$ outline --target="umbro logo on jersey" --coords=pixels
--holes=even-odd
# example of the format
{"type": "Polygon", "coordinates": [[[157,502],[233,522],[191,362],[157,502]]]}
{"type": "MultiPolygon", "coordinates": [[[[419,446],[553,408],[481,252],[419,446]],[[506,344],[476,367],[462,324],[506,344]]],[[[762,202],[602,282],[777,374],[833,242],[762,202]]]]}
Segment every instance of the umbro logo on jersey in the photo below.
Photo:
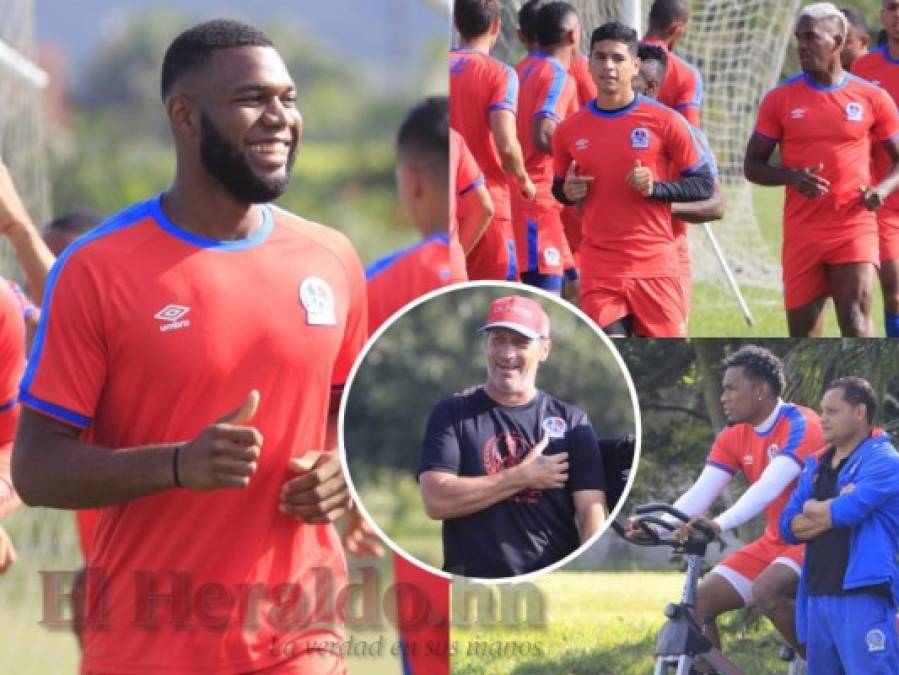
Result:
{"type": "Polygon", "coordinates": [[[767,452],[769,459],[774,457],[778,452],[779,448],[777,444],[773,444],[768,447],[767,452]]]}
{"type": "Polygon", "coordinates": [[[584,138],[580,138],[575,142],[574,146],[576,150],[582,151],[588,149],[588,139],[584,138]]]}
{"type": "Polygon", "coordinates": [[[754,463],[754,459],[753,455],[749,454],[748,454],[744,456],[743,460],[743,464],[748,466],[749,465],[753,465],[754,463]]]}
{"type": "Polygon", "coordinates": [[[792,119],[803,119],[805,114],[805,109],[801,108],[794,108],[790,114],[792,119]]]}
{"type": "Polygon", "coordinates": [[[863,117],[863,109],[861,105],[855,102],[851,102],[846,105],[846,120],[855,122],[862,121],[863,117]]]}
{"type": "Polygon", "coordinates": [[[160,326],[160,332],[166,332],[188,327],[190,326],[190,319],[182,319],[191,309],[187,307],[173,304],[169,304],[154,315],[154,318],[162,322],[160,326]]]}

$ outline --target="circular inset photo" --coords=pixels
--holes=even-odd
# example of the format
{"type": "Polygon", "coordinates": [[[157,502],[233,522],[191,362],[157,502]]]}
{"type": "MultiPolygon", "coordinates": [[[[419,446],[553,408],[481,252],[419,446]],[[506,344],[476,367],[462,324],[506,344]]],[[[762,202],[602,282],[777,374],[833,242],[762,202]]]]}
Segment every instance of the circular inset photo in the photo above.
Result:
{"type": "Polygon", "coordinates": [[[363,511],[396,551],[435,572],[495,581],[548,571],[565,563],[603,532],[631,484],[638,456],[639,415],[635,391],[624,364],[610,340],[579,311],[550,294],[514,284],[483,282],[443,289],[425,297],[376,334],[351,375],[341,411],[341,450],[352,490],[363,511]]]}

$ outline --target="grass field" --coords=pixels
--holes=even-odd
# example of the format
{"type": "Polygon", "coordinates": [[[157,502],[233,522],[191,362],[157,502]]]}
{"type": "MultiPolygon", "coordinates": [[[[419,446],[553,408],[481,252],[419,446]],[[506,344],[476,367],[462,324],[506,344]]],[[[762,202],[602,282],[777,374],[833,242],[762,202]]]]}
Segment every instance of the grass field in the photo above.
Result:
{"type": "MultiPolygon", "coordinates": [[[[74,518],[72,512],[20,508],[2,522],[17,547],[19,559],[6,574],[0,576],[0,672],[4,675],[74,675],[78,673],[80,654],[73,634],[67,629],[52,630],[40,624],[43,612],[41,582],[41,572],[76,570],[82,564],[75,533],[74,518]]],[[[356,649],[381,643],[382,647],[373,649],[380,655],[358,654],[348,660],[350,675],[402,675],[402,667],[399,657],[391,655],[390,650],[399,637],[380,605],[376,630],[365,630],[351,626],[349,634],[356,649]]],[[[359,581],[361,567],[376,565],[379,577],[381,594],[393,583],[392,559],[389,555],[376,564],[371,557],[360,560],[351,558],[350,582],[359,581]]],[[[68,605],[61,602],[62,615],[69,619],[68,605]]],[[[354,604],[347,617],[360,615],[354,604]]]]}
{"type": "MultiPolygon", "coordinates": [[[[452,673],[456,675],[641,675],[652,672],[656,632],[664,620],[662,611],[667,601],[676,601],[682,590],[683,576],[677,573],[607,572],[557,572],[539,579],[535,584],[543,594],[546,619],[545,625],[488,626],[474,619],[469,627],[457,626],[459,598],[454,598],[454,626],[451,638],[455,652],[452,673]]],[[[724,652],[747,673],[759,674],[786,673],[787,665],[778,659],[780,644],[769,623],[760,620],[748,622],[749,628],[725,634],[724,652]]]]}
{"type": "MultiPolygon", "coordinates": [[[[748,288],[741,288],[755,320],[755,325],[751,327],[746,324],[735,301],[724,287],[722,279],[721,284],[699,283],[694,285],[690,319],[690,336],[695,337],[787,337],[787,330],[782,292],[748,288]]],[[[755,186],[753,190],[753,206],[764,239],[773,255],[779,260],[782,244],[782,209],[784,194],[784,188],[767,188],[755,186]]],[[[875,285],[874,301],[872,310],[876,335],[884,335],[880,285],[875,285]]],[[[828,300],[824,336],[840,336],[832,305],[828,300]]]]}

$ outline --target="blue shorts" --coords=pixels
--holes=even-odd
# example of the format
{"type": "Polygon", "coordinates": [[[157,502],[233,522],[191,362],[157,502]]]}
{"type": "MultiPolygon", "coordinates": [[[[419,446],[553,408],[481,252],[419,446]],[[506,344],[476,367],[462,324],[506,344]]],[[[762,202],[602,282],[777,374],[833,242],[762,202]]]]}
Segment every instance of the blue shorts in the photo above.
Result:
{"type": "Polygon", "coordinates": [[[899,671],[899,642],[897,638],[896,618],[892,604],[884,597],[871,594],[859,594],[842,596],[809,596],[808,601],[808,632],[807,655],[808,673],[815,675],[853,675],[857,673],[867,675],[896,675],[899,671]]]}

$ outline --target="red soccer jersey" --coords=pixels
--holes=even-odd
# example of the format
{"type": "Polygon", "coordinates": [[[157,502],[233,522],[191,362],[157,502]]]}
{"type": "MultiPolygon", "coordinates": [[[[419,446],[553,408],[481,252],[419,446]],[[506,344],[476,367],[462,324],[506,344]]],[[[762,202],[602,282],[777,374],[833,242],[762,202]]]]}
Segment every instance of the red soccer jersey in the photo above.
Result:
{"type": "MultiPolygon", "coordinates": [[[[890,58],[888,44],[882,46],[856,59],[852,65],[852,73],[884,89],[897,104],[899,104],[899,60],[890,58]]],[[[875,142],[873,149],[872,185],[878,183],[889,171],[892,167],[893,163],[887,150],[880,144],[875,142]]],[[[899,210],[899,193],[894,192],[886,199],[885,207],[895,210],[899,210]]]]}
{"type": "Polygon", "coordinates": [[[849,227],[875,229],[875,214],[861,206],[859,187],[871,185],[870,170],[871,136],[879,140],[887,140],[899,132],[899,116],[894,103],[883,90],[849,73],[835,87],[820,87],[802,73],[768,92],[760,107],[755,133],[779,143],[783,166],[789,168],[803,168],[823,164],[820,174],[830,182],[829,193],[815,198],[804,197],[793,185],[787,185],[784,212],[784,237],[789,238],[818,240],[824,231],[843,232],[849,227]]]}
{"type": "MultiPolygon", "coordinates": [[[[537,190],[535,199],[539,205],[554,209],[562,208],[551,194],[553,178],[552,157],[534,146],[532,132],[535,121],[541,118],[548,118],[558,123],[577,110],[576,89],[575,83],[561,63],[554,57],[540,53],[533,53],[521,61],[515,68],[520,84],[517,123],[517,133],[524,157],[526,169],[537,190]]],[[[513,195],[513,211],[529,204],[516,190],[513,195]]]]}
{"type": "Polygon", "coordinates": [[[662,47],[665,51],[667,56],[667,64],[665,76],[658,94],[658,101],[678,111],[687,119],[691,126],[699,127],[703,88],[702,77],[698,69],[669,50],[664,42],[656,38],[650,38],[642,41],[646,44],[662,47]]]}
{"type": "Polygon", "coordinates": [[[585,56],[578,53],[572,61],[569,68],[569,73],[575,82],[578,107],[581,107],[596,98],[597,92],[596,86],[589,71],[589,59],[585,56]]]}
{"type": "Polygon", "coordinates": [[[467,49],[457,49],[450,52],[450,126],[460,133],[485,175],[487,186],[494,204],[495,218],[507,220],[511,218],[509,187],[499,159],[489,121],[490,112],[497,110],[507,110],[514,114],[517,108],[518,78],[511,67],[479,51],[467,49]]]}
{"type": "MultiPolygon", "coordinates": [[[[824,443],[817,415],[810,409],[792,404],[782,404],[772,425],[764,432],[757,431],[752,425],[745,423],[736,424],[722,431],[717,438],[707,460],[708,464],[733,474],[742,471],[750,484],[755,483],[773,458],[782,455],[788,456],[803,467],[805,459],[821,447],[824,443]]],[[[779,518],[785,504],[795,487],[795,480],[785,490],[764,509],[766,523],[765,536],[783,544],[778,531],[779,518]]]]}
{"type": "Polygon", "coordinates": [[[452,282],[449,263],[450,252],[448,235],[437,233],[409,247],[375,261],[366,271],[368,306],[369,334],[371,334],[398,310],[422,295],[452,282]]]}
{"type": "Polygon", "coordinates": [[[572,162],[576,160],[579,174],[594,176],[584,203],[582,239],[579,249],[583,277],[627,278],[677,277],[679,269],[672,225],[670,204],[645,198],[626,184],[626,177],[637,161],[650,168],[657,181],[675,180],[696,170],[705,163],[684,118],[674,111],[646,97],[639,95],[624,109],[611,113],[603,112],[593,101],[557,126],[553,139],[554,174],[563,178],[572,162]],[[679,175],[669,175],[670,167],[674,167],[679,175]]]}
{"type": "Polygon", "coordinates": [[[464,220],[466,215],[458,210],[457,200],[469,192],[484,184],[484,179],[481,170],[462,137],[458,132],[450,128],[450,166],[449,177],[450,189],[449,212],[450,262],[450,273],[452,282],[467,281],[465,256],[460,239],[460,216],[464,220]]]}
{"type": "Polygon", "coordinates": [[[309,525],[278,511],[280,490],[294,474],[287,468],[290,458],[323,447],[332,386],[343,383],[366,337],[365,285],[361,266],[349,242],[339,233],[266,205],[262,225],[247,239],[223,242],[209,240],[181,230],[164,216],[159,197],[128,209],[68,248],[53,268],[33,353],[22,382],[22,402],[36,411],[84,430],[82,440],[104,447],[119,448],[189,440],[243,402],[254,387],[262,393],[258,411],[250,423],[265,437],[257,469],[247,489],[204,492],[175,488],[101,510],[88,564],[102,576],[88,579],[87,620],[103,623],[84,632],[84,668],[89,671],[128,673],[245,672],[281,663],[306,639],[344,639],[341,623],[328,612],[293,623],[284,620],[291,598],[278,596],[292,582],[310,605],[332,598],[346,584],[346,567],[338,534],[331,525],[309,525]]]}

